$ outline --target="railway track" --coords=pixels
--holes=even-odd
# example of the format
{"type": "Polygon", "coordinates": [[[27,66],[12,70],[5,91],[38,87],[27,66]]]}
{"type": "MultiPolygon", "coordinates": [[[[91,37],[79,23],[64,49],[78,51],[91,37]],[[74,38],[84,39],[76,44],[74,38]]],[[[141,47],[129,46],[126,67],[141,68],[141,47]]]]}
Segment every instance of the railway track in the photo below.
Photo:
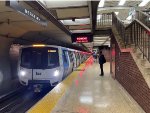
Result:
{"type": "Polygon", "coordinates": [[[36,93],[32,90],[28,90],[26,87],[22,87],[22,88],[11,94],[6,96],[6,97],[1,98],[0,101],[0,113],[24,113],[38,101],[48,93],[52,88],[47,88],[45,89],[41,92],[40,93],[36,93]]]}

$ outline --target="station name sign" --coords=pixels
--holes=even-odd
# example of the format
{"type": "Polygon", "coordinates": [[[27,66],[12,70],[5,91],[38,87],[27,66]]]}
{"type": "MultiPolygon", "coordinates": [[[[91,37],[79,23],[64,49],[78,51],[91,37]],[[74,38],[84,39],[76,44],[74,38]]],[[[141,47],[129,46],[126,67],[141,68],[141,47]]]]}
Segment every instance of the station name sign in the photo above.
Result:
{"type": "Polygon", "coordinates": [[[20,13],[21,13],[26,16],[28,17],[33,21],[44,26],[47,26],[47,21],[37,15],[28,9],[24,7],[24,6],[19,3],[20,2],[21,2],[23,1],[11,0],[10,1],[6,1],[6,6],[8,6],[14,9],[20,13]]]}
{"type": "Polygon", "coordinates": [[[93,36],[94,35],[85,33],[83,34],[84,33],[80,33],[78,34],[77,32],[76,34],[72,34],[72,42],[75,43],[86,43],[94,41],[93,40],[93,36]]]}

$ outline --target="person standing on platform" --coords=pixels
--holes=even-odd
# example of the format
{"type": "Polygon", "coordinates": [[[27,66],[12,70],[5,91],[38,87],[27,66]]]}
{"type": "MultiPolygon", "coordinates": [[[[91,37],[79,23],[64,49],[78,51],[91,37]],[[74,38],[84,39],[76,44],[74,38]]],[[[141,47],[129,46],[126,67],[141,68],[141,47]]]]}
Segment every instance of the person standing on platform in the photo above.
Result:
{"type": "Polygon", "coordinates": [[[99,75],[103,76],[104,75],[103,68],[103,64],[106,63],[106,60],[103,54],[102,55],[102,51],[100,51],[99,54],[99,61],[101,72],[101,74],[99,75]]]}

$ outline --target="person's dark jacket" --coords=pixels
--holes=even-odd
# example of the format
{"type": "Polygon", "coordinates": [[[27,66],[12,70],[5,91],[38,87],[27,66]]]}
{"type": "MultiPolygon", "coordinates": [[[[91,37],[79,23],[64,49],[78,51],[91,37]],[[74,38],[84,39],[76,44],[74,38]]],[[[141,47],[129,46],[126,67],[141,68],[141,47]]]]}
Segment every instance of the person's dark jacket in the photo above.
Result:
{"type": "Polygon", "coordinates": [[[103,64],[107,61],[106,60],[103,54],[99,56],[99,64],[103,64]]]}

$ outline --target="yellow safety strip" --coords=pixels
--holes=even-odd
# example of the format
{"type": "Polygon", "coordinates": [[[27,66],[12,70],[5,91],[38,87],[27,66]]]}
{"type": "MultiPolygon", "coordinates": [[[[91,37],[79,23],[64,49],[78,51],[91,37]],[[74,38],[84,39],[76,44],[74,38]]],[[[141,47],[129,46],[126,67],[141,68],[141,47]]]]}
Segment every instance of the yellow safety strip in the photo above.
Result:
{"type": "MultiPolygon", "coordinates": [[[[50,113],[58,102],[59,100],[71,85],[73,81],[78,75],[80,72],[80,71],[75,71],[72,73],[64,80],[55,87],[44,97],[36,104],[27,111],[27,113],[50,113]]],[[[84,69],[85,65],[86,67],[86,63],[90,58],[84,63],[82,64],[78,67],[79,70],[82,69],[80,70],[84,69]]]]}

